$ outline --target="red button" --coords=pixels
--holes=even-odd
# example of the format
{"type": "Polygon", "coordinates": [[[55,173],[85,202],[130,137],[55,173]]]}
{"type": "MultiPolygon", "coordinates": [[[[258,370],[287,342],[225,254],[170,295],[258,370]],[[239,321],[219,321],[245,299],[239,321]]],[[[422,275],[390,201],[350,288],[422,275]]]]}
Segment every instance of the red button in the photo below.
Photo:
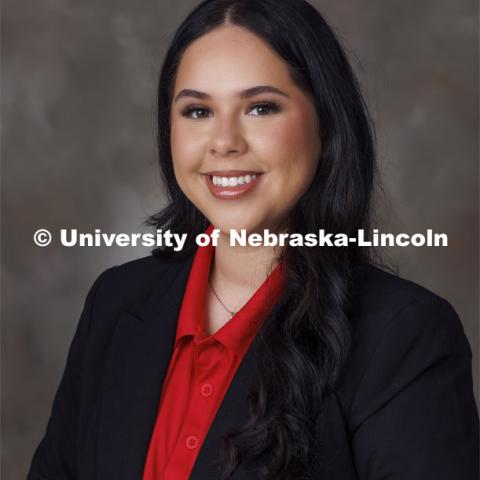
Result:
{"type": "Polygon", "coordinates": [[[192,435],[188,437],[187,436],[186,443],[187,448],[191,449],[195,449],[198,445],[198,438],[194,435],[192,435]]]}
{"type": "Polygon", "coordinates": [[[207,383],[205,384],[203,384],[201,388],[201,394],[206,397],[212,395],[213,391],[213,387],[211,384],[207,383]]]}

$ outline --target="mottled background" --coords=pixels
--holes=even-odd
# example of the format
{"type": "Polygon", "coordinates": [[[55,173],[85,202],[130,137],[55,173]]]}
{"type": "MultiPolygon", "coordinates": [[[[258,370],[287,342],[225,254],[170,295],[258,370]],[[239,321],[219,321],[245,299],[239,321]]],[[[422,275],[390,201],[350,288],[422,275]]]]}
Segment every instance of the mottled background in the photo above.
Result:
{"type": "MultiPolygon", "coordinates": [[[[46,248],[35,247],[31,236],[37,228],[75,227],[85,232],[98,228],[108,232],[141,232],[143,219],[163,203],[163,194],[157,171],[154,132],[154,95],[159,64],[171,33],[196,1],[117,1],[3,0],[2,25],[2,224],[3,228],[2,307],[2,473],[10,480],[24,479],[34,449],[43,432],[87,290],[101,271],[110,266],[149,254],[144,248],[65,248],[55,242],[46,248]]],[[[345,44],[365,90],[378,127],[379,155],[387,196],[381,199],[378,226],[384,230],[415,232],[429,228],[449,234],[449,248],[396,248],[384,252],[399,268],[400,273],[448,299],[459,312],[474,353],[474,376],[477,380],[478,340],[478,107],[477,2],[473,0],[374,0],[354,1],[320,0],[313,2],[324,13],[345,44]]]]}

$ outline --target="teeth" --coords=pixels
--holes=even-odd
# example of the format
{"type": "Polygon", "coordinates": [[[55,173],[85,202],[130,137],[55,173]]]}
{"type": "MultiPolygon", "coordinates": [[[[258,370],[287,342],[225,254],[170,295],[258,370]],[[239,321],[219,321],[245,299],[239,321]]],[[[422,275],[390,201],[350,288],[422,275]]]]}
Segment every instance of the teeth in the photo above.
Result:
{"type": "Polygon", "coordinates": [[[228,187],[233,187],[247,183],[248,185],[252,180],[256,178],[257,174],[248,174],[244,176],[232,177],[228,177],[212,176],[213,184],[217,186],[228,187]]]}

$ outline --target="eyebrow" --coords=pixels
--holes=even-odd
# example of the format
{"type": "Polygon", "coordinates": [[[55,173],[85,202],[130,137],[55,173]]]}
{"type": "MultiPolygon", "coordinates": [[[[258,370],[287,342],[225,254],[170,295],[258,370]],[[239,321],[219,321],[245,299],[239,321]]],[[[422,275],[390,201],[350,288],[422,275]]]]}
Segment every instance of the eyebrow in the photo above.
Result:
{"type": "MultiPolygon", "coordinates": [[[[262,85],[256,86],[238,92],[238,96],[243,99],[249,98],[261,94],[268,93],[272,93],[280,95],[289,98],[289,95],[277,88],[270,85],[262,85]]],[[[183,89],[175,96],[174,103],[178,101],[181,97],[191,97],[203,100],[207,100],[213,98],[209,94],[197,90],[189,89],[183,89]]]]}

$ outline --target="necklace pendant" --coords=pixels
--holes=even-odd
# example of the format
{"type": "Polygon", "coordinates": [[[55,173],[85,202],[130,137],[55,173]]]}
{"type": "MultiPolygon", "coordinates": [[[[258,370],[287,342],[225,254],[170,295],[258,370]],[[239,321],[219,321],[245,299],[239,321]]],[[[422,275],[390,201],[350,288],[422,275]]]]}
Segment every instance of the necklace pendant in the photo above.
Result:
{"type": "Polygon", "coordinates": [[[230,319],[232,319],[235,314],[235,312],[230,312],[230,319]]]}

